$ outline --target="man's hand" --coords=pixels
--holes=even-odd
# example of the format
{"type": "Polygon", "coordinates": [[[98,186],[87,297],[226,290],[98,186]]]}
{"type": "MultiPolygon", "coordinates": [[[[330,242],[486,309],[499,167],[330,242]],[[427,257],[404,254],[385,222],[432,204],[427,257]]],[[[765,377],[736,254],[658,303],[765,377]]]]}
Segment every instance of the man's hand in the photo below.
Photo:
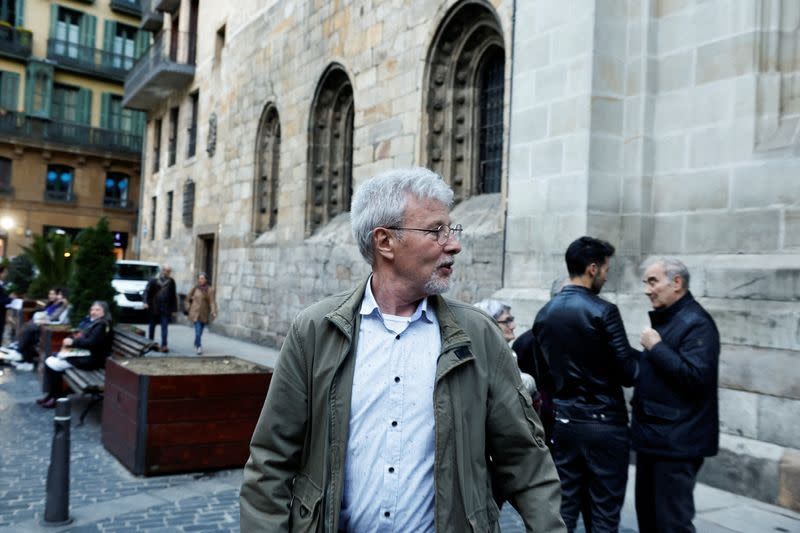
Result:
{"type": "Polygon", "coordinates": [[[62,344],[67,347],[72,346],[74,341],[73,340],[72,338],[65,338],[62,344]]]}
{"type": "Polygon", "coordinates": [[[645,349],[650,350],[657,344],[662,341],[660,334],[652,328],[648,327],[644,328],[640,336],[640,341],[642,345],[645,349]]]}
{"type": "Polygon", "coordinates": [[[146,310],[149,308],[148,304],[146,303],[143,304],[143,309],[146,310]]]}

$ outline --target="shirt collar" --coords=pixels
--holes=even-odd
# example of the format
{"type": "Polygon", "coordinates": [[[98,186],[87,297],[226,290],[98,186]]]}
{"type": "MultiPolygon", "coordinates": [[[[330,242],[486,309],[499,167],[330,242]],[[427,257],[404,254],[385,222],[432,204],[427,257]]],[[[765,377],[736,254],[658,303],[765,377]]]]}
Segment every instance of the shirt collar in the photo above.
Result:
{"type": "MultiPolygon", "coordinates": [[[[371,283],[372,275],[367,281],[366,287],[362,301],[360,311],[361,316],[370,316],[375,315],[383,320],[383,316],[375,299],[371,289],[371,283]]],[[[434,323],[430,316],[431,312],[428,309],[428,297],[421,300],[415,311],[410,318],[409,323],[422,319],[429,323],[434,323]]]]}

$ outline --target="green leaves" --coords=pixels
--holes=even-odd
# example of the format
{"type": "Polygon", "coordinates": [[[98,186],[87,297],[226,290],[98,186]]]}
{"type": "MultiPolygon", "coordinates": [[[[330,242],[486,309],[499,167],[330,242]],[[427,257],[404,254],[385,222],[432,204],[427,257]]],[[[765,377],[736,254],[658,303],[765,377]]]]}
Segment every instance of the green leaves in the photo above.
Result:
{"type": "Polygon", "coordinates": [[[66,287],[72,274],[72,243],[67,235],[57,233],[53,231],[46,236],[34,235],[32,245],[23,248],[23,252],[36,268],[37,274],[33,281],[28,288],[29,296],[35,298],[45,298],[49,289],[55,287],[66,287]]]}

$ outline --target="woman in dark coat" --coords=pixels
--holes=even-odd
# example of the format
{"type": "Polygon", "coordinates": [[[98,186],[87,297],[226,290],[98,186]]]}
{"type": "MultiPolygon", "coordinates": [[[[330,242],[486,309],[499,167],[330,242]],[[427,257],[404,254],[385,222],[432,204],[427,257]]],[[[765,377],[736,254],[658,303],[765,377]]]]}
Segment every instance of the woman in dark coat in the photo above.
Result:
{"type": "Polygon", "coordinates": [[[113,334],[111,329],[109,308],[107,303],[103,301],[95,301],[89,310],[90,322],[75,336],[64,340],[61,351],[56,355],[48,357],[45,361],[45,382],[48,392],[47,396],[38,400],[38,404],[45,408],[55,408],[57,398],[63,395],[62,374],[69,368],[77,368],[85,370],[104,368],[106,357],[111,353],[111,343],[113,334]],[[76,353],[71,354],[69,348],[81,350],[76,353]]]}

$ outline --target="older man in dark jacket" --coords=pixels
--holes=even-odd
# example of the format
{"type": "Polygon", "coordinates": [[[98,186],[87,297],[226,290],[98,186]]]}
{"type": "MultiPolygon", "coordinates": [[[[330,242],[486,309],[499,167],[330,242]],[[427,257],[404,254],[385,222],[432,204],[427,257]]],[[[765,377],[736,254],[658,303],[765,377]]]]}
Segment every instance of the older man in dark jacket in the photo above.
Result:
{"type": "Polygon", "coordinates": [[[661,259],[651,264],[644,272],[645,293],[651,300],[654,310],[650,312],[651,326],[641,333],[641,342],[645,350],[640,362],[640,371],[633,400],[632,443],[637,452],[636,505],[639,528],[643,533],[660,532],[678,533],[695,531],[692,522],[694,514],[693,490],[698,472],[705,458],[718,452],[718,408],[717,389],[720,346],[719,334],[714,321],[689,292],[689,272],[683,263],[675,259],[661,259]]]}

